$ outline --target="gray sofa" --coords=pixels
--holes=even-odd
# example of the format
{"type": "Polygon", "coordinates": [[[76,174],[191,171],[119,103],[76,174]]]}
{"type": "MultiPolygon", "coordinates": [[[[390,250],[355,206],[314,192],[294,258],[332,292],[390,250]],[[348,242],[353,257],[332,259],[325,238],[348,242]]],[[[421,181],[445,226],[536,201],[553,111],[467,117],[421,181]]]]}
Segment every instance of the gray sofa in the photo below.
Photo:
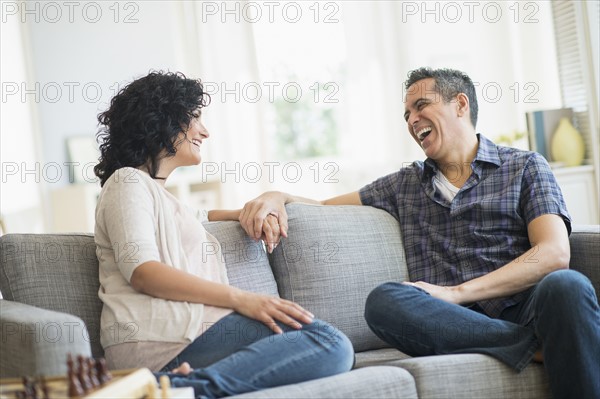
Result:
{"type": "MultiPolygon", "coordinates": [[[[261,244],[248,239],[237,222],[206,222],[206,228],[221,241],[231,283],[244,289],[276,295],[298,302],[322,319],[334,324],[350,338],[356,351],[356,369],[342,375],[246,394],[238,397],[277,398],[352,398],[375,397],[402,398],[468,398],[497,397],[516,398],[549,397],[548,383],[542,364],[532,364],[519,374],[486,355],[470,354],[412,358],[388,346],[371,333],[363,318],[365,298],[373,288],[386,281],[401,281],[408,278],[398,222],[385,212],[368,207],[327,207],[293,204],[288,206],[289,220],[289,235],[271,256],[267,256],[261,244]]],[[[0,344],[0,377],[66,373],[65,359],[67,351],[97,357],[104,355],[99,342],[99,319],[101,307],[97,294],[99,284],[94,241],[91,235],[78,234],[42,235],[25,234],[0,236],[0,289],[5,300],[0,300],[0,311],[2,338],[0,344]]],[[[600,226],[576,226],[571,236],[571,266],[590,277],[598,293],[600,289],[600,226]]]]}

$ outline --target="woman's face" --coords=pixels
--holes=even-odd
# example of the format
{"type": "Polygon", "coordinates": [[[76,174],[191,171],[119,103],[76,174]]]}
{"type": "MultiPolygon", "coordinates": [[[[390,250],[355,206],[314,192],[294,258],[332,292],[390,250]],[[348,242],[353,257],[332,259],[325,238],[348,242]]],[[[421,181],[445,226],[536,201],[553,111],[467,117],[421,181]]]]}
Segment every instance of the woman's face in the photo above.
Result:
{"type": "Polygon", "coordinates": [[[180,135],[177,140],[176,153],[173,159],[177,162],[177,166],[185,166],[198,165],[201,161],[201,147],[203,140],[208,138],[210,136],[207,130],[201,122],[201,113],[199,110],[194,113],[194,117],[187,128],[180,135]]]}

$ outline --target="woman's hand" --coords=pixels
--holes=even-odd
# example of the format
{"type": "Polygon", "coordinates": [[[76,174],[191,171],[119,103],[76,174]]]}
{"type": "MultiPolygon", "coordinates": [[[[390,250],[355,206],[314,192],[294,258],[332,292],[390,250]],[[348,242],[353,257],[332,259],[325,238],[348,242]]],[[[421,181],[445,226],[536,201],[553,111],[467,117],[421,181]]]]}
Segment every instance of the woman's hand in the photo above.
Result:
{"type": "Polygon", "coordinates": [[[264,241],[267,247],[268,253],[272,253],[278,244],[281,238],[281,228],[279,224],[278,217],[270,212],[263,222],[261,239],[264,241]]]}
{"type": "MultiPolygon", "coordinates": [[[[266,192],[255,199],[246,203],[240,213],[239,220],[241,225],[249,236],[256,240],[260,239],[264,233],[268,242],[279,242],[279,236],[287,237],[287,214],[285,209],[286,197],[284,193],[278,192],[266,192]],[[274,216],[278,220],[279,233],[274,235],[270,232],[265,231],[265,221],[268,215],[274,216]]],[[[267,230],[273,227],[272,222],[268,222],[267,230]]]]}
{"type": "Polygon", "coordinates": [[[280,334],[284,331],[277,325],[276,320],[295,329],[302,329],[302,323],[309,324],[313,321],[314,315],[309,312],[299,305],[291,301],[275,297],[240,290],[237,295],[233,309],[239,313],[250,318],[260,321],[272,329],[275,333],[280,334]]]}

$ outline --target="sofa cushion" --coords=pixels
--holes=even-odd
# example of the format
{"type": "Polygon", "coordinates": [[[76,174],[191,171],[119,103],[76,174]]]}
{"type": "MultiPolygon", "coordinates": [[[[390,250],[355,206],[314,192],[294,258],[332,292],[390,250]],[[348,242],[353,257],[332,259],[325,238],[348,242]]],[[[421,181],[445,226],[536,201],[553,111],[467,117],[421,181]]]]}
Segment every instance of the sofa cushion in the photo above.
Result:
{"type": "MultiPolygon", "coordinates": [[[[0,237],[0,291],[5,299],[59,312],[72,314],[82,319],[87,327],[92,351],[94,357],[103,357],[103,352],[99,338],[99,326],[102,304],[98,297],[99,280],[95,241],[92,234],[10,234],[0,237]]],[[[264,248],[260,242],[255,242],[248,238],[237,222],[222,222],[218,223],[206,223],[205,228],[219,240],[227,265],[228,276],[231,284],[243,289],[274,295],[278,295],[277,287],[264,248]]]]}
{"type": "Polygon", "coordinates": [[[83,321],[79,318],[69,314],[52,311],[8,300],[0,300],[0,329],[2,333],[0,363],[0,378],[11,378],[32,374],[48,376],[66,374],[67,370],[66,360],[68,353],[87,357],[91,356],[89,341],[89,334],[83,321]]]}
{"type": "Polygon", "coordinates": [[[267,255],[262,242],[256,242],[249,238],[238,222],[229,221],[227,222],[207,222],[203,224],[206,230],[210,233],[219,241],[226,264],[227,272],[230,284],[239,288],[250,291],[262,293],[270,295],[279,296],[277,287],[273,273],[271,269],[267,255]]]}
{"type": "Polygon", "coordinates": [[[288,238],[283,240],[271,256],[271,263],[281,296],[299,303],[320,318],[336,326],[350,338],[357,352],[387,346],[370,331],[363,317],[366,298],[371,290],[380,284],[389,281],[403,281],[408,278],[404,254],[398,222],[387,212],[370,207],[356,206],[318,206],[302,204],[289,204],[287,208],[289,219],[288,238]]]}
{"type": "Polygon", "coordinates": [[[408,358],[410,358],[410,356],[394,348],[381,348],[383,349],[378,349],[359,352],[355,354],[355,362],[354,369],[380,365],[385,365],[389,363],[408,358]]]}
{"type": "Polygon", "coordinates": [[[102,304],[98,298],[99,281],[96,248],[92,234],[8,234],[0,238],[0,290],[5,299],[59,312],[72,314],[83,320],[88,330],[93,356],[100,357],[103,353],[99,339],[99,323],[102,304]]]}
{"type": "Polygon", "coordinates": [[[463,398],[494,398],[498,397],[514,399],[540,397],[546,398],[551,397],[546,373],[543,365],[535,363],[530,364],[520,374],[492,357],[480,354],[460,354],[411,358],[385,364],[388,366],[392,365],[403,368],[411,373],[416,382],[418,396],[424,398],[446,398],[450,397],[463,398]]]}
{"type": "Polygon", "coordinates": [[[336,399],[389,398],[418,399],[415,382],[410,374],[403,369],[392,367],[368,367],[325,378],[253,392],[231,397],[232,399],[253,398],[275,399],[320,398],[336,399]]]}
{"type": "Polygon", "coordinates": [[[579,271],[588,277],[592,283],[600,300],[600,225],[574,225],[570,237],[571,256],[570,263],[570,268],[579,271]]]}

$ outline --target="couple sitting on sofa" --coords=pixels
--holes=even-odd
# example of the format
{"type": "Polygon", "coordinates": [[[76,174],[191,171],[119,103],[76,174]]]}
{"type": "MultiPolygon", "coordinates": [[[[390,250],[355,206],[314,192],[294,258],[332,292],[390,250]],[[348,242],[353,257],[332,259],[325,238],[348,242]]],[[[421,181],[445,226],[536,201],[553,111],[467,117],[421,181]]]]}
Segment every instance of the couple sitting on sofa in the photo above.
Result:
{"type": "MultiPolygon", "coordinates": [[[[460,71],[422,68],[411,72],[406,83],[405,114],[409,132],[428,157],[351,193],[320,202],[325,205],[369,205],[386,210],[400,222],[411,282],[388,282],[374,289],[366,300],[365,319],[375,335],[411,356],[457,353],[485,353],[520,371],[533,359],[544,360],[554,397],[589,397],[600,391],[600,368],[592,352],[600,343],[600,312],[592,285],[586,277],[568,269],[570,220],[560,191],[546,161],[538,154],[497,146],[476,131],[477,101],[472,80],[460,71]],[[452,337],[429,333],[446,324],[458,327],[452,337]]],[[[103,188],[97,204],[95,237],[100,268],[101,341],[112,368],[145,367],[170,375],[172,386],[193,386],[197,396],[220,397],[324,377],[351,370],[354,358],[352,346],[346,336],[296,303],[231,287],[221,258],[203,253],[204,243],[219,244],[202,226],[201,218],[165,190],[164,182],[176,167],[200,164],[201,143],[210,135],[201,123],[201,110],[209,102],[200,82],[173,73],[152,73],[129,84],[112,99],[109,109],[99,115],[101,159],[95,170],[103,188]],[[133,320],[138,327],[135,342],[124,340],[124,333],[133,320]],[[226,334],[233,330],[249,331],[253,334],[226,334]]],[[[266,240],[269,252],[287,233],[286,203],[315,201],[271,191],[246,204],[241,211],[208,211],[208,220],[239,220],[250,237],[266,240]]]]}

